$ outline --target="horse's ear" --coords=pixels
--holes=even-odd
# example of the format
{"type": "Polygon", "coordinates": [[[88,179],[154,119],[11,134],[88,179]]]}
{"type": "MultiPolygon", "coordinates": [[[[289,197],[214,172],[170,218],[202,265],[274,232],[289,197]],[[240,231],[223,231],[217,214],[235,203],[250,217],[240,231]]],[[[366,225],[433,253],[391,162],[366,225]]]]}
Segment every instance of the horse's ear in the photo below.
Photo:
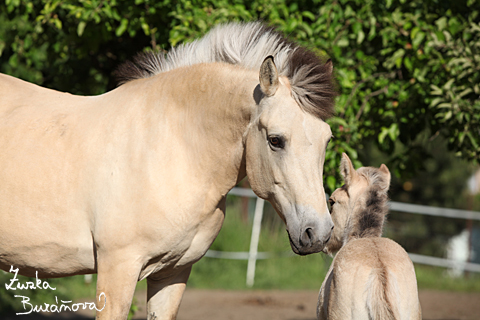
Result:
{"type": "Polygon", "coordinates": [[[325,66],[327,72],[330,76],[333,72],[333,63],[331,59],[328,59],[324,66],[325,66]]]}
{"type": "Polygon", "coordinates": [[[391,175],[389,171],[389,170],[385,164],[382,164],[379,169],[382,173],[384,175],[384,179],[382,179],[380,184],[379,185],[379,186],[383,192],[387,192],[389,188],[390,185],[391,175]]]}
{"type": "Polygon", "coordinates": [[[263,62],[260,68],[259,81],[260,79],[260,87],[263,93],[267,96],[273,96],[278,89],[279,83],[278,72],[272,56],[268,56],[263,62]]]}
{"type": "Polygon", "coordinates": [[[340,166],[340,170],[343,177],[344,177],[345,185],[348,187],[351,183],[354,178],[357,174],[350,159],[349,158],[346,153],[342,153],[342,158],[340,166]]]}

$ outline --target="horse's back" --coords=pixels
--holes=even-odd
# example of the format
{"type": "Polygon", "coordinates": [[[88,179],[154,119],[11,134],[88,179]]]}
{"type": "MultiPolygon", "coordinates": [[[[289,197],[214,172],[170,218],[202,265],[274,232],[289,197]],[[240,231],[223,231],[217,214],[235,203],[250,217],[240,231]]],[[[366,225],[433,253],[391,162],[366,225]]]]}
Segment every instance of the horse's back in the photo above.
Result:
{"type": "Polygon", "coordinates": [[[0,114],[19,106],[27,107],[28,106],[37,106],[49,103],[49,100],[60,100],[61,98],[74,97],[73,95],[45,88],[5,74],[0,74],[0,95],[3,99],[0,99],[0,114]]]}
{"type": "Polygon", "coordinates": [[[69,273],[69,267],[62,266],[61,260],[71,260],[73,272],[94,270],[93,252],[87,206],[81,204],[79,197],[83,190],[79,190],[80,184],[79,177],[82,167],[78,165],[82,160],[81,150],[76,150],[82,142],[75,140],[72,126],[75,121],[72,113],[68,112],[68,106],[80,103],[83,98],[47,89],[0,73],[0,154],[0,268],[9,270],[9,264],[15,264],[25,273],[34,274],[25,261],[36,261],[40,274],[42,274],[42,265],[48,266],[53,274],[69,273]]]}
{"type": "Polygon", "coordinates": [[[421,319],[421,314],[418,296],[416,278],[413,264],[404,249],[394,241],[384,238],[362,238],[349,241],[338,253],[333,262],[332,279],[333,292],[329,292],[333,300],[329,304],[334,308],[342,309],[334,313],[341,314],[343,319],[421,319]]]}

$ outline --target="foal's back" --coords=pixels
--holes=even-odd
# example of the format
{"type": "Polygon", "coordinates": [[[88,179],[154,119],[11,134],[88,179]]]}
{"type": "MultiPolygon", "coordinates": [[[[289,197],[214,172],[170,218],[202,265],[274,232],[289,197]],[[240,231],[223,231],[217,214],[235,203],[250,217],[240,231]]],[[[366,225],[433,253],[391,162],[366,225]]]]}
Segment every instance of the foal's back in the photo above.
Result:
{"type": "Polygon", "coordinates": [[[321,289],[321,296],[326,294],[330,297],[323,296],[323,301],[319,301],[318,312],[319,319],[421,319],[421,313],[418,300],[416,277],[413,265],[404,249],[394,241],[386,238],[361,238],[351,240],[339,251],[334,260],[321,289]]]}

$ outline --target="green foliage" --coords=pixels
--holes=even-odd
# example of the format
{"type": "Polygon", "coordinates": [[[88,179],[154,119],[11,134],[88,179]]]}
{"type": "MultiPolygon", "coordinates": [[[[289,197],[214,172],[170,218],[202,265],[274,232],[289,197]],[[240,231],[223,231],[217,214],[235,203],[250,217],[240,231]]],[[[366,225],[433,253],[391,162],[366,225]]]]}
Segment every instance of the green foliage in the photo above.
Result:
{"type": "Polygon", "coordinates": [[[208,0],[150,1],[146,0],[124,1],[34,1],[6,0],[0,7],[0,71],[55,89],[82,94],[98,94],[114,87],[111,73],[120,63],[143,49],[166,50],[171,46],[190,41],[203,35],[214,25],[230,21],[248,21],[261,19],[278,28],[290,37],[333,59],[340,92],[337,102],[337,117],[329,120],[336,138],[328,151],[325,172],[327,189],[331,192],[340,182],[337,170],[342,152],[347,152],[353,160],[358,158],[355,150],[361,150],[367,141],[375,141],[380,149],[391,156],[388,164],[397,175],[411,174],[423,166],[427,153],[414,139],[422,132],[427,132],[433,137],[440,135],[446,136],[450,148],[463,158],[478,161],[480,150],[480,66],[480,26],[479,10],[474,1],[458,3],[450,0],[366,2],[358,0],[303,1],[273,0],[208,0]],[[396,148],[399,140],[404,148],[396,148]]]}
{"type": "Polygon", "coordinates": [[[230,6],[220,5],[215,10],[214,1],[202,3],[195,12],[178,6],[174,14],[180,23],[172,28],[173,43],[189,41],[205,32],[217,22],[242,19],[247,20],[262,19],[277,27],[292,38],[333,59],[337,74],[340,92],[337,102],[337,116],[329,121],[336,138],[327,154],[328,161],[325,166],[326,185],[330,192],[339,184],[338,169],[341,152],[347,152],[353,159],[357,159],[356,149],[362,149],[366,142],[374,140],[380,149],[392,157],[388,164],[397,175],[411,175],[424,166],[422,161],[428,157],[423,145],[417,142],[417,136],[426,132],[433,138],[439,135],[447,137],[451,149],[464,159],[479,160],[480,122],[478,85],[480,74],[478,67],[480,41],[478,8],[472,3],[454,4],[449,1],[390,1],[385,4],[373,1],[296,1],[267,1],[240,2],[230,6]],[[398,140],[404,148],[396,148],[398,140]]]}
{"type": "Polygon", "coordinates": [[[167,16],[171,6],[169,0],[159,1],[62,1],[58,0],[38,1],[14,1],[6,0],[4,4],[0,4],[0,67],[1,71],[44,86],[79,94],[98,94],[114,87],[111,73],[118,64],[148,46],[158,49],[168,44],[168,34],[164,30],[169,20],[167,16]]]}
{"type": "Polygon", "coordinates": [[[0,6],[0,71],[55,89],[82,94],[98,94],[115,87],[110,73],[121,63],[143,49],[166,50],[171,46],[190,41],[205,34],[213,25],[230,21],[262,20],[319,53],[331,57],[334,62],[340,93],[337,102],[337,116],[329,121],[336,138],[329,149],[325,169],[327,191],[332,191],[340,182],[337,170],[342,152],[347,152],[353,160],[358,158],[355,150],[361,150],[368,141],[375,141],[380,149],[391,156],[388,165],[398,175],[412,174],[422,167],[427,154],[415,138],[422,132],[428,132],[432,138],[441,135],[447,138],[451,150],[464,159],[478,161],[480,152],[480,23],[479,8],[475,1],[459,2],[448,0],[407,1],[391,0],[386,2],[351,0],[303,0],[299,1],[281,0],[198,0],[72,1],[49,0],[45,1],[5,0],[0,6]]]}
{"type": "Polygon", "coordinates": [[[132,304],[131,304],[127,318],[127,320],[132,320],[135,314],[138,310],[139,309],[138,304],[137,298],[135,297],[133,297],[132,304]]]}
{"type": "Polygon", "coordinates": [[[342,1],[324,5],[313,25],[320,33],[314,46],[323,49],[335,60],[341,93],[337,105],[340,118],[345,122],[340,125],[332,125],[335,136],[360,150],[369,141],[375,141],[380,149],[391,156],[388,166],[396,173],[403,176],[414,173],[423,166],[423,160],[427,158],[423,144],[419,144],[417,137],[426,133],[433,137],[443,135],[449,139],[450,147],[465,159],[479,160],[478,140],[480,127],[478,108],[480,101],[472,89],[478,82],[479,73],[474,71],[474,65],[455,63],[454,47],[465,56],[463,61],[476,61],[480,42],[480,32],[473,33],[473,25],[478,26],[478,12],[464,4],[463,11],[471,9],[468,16],[462,11],[453,12],[445,1],[402,2],[392,1],[385,4],[379,2],[342,1]],[[433,102],[432,85],[437,85],[448,90],[438,94],[444,99],[456,103],[449,109],[435,107],[442,101],[433,102]],[[469,43],[464,45],[463,40],[455,40],[461,33],[465,39],[470,34],[469,43]],[[466,72],[462,73],[447,66],[453,64],[466,72]],[[445,113],[453,108],[455,117],[450,117],[445,113]],[[439,37],[438,23],[446,25],[440,30],[443,37],[439,37]],[[463,50],[466,46],[475,47],[476,51],[463,50]],[[399,148],[396,142],[401,142],[404,148],[399,148]],[[472,137],[468,141],[461,136],[472,137]],[[465,90],[471,86],[472,91],[465,90]]]}

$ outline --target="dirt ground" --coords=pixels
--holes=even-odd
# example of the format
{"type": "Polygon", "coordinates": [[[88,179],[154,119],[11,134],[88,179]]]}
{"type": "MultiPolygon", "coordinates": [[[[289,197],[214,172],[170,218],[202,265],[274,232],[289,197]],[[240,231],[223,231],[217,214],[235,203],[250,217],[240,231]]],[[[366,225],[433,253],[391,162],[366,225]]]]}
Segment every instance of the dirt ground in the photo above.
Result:
{"type": "MultiPolygon", "coordinates": [[[[316,307],[318,291],[234,291],[187,289],[184,296],[177,320],[244,320],[248,319],[257,320],[315,320],[316,307]]],[[[480,293],[456,293],[433,291],[420,291],[420,299],[423,312],[423,319],[434,320],[447,320],[459,319],[480,320],[480,293]]],[[[65,319],[76,320],[90,320],[95,318],[92,313],[81,311],[76,313],[52,314],[41,315],[37,314],[5,317],[2,320],[61,320],[65,319]]],[[[145,304],[145,292],[137,292],[136,297],[140,309],[136,314],[135,319],[146,319],[145,304]]]]}
{"type": "MultiPolygon", "coordinates": [[[[178,320],[229,320],[252,319],[285,320],[315,320],[318,291],[269,291],[235,292],[197,290],[186,291],[178,316],[178,320]]],[[[471,294],[430,291],[420,291],[420,297],[423,313],[423,319],[435,320],[458,319],[480,320],[480,293],[471,294]]]]}

